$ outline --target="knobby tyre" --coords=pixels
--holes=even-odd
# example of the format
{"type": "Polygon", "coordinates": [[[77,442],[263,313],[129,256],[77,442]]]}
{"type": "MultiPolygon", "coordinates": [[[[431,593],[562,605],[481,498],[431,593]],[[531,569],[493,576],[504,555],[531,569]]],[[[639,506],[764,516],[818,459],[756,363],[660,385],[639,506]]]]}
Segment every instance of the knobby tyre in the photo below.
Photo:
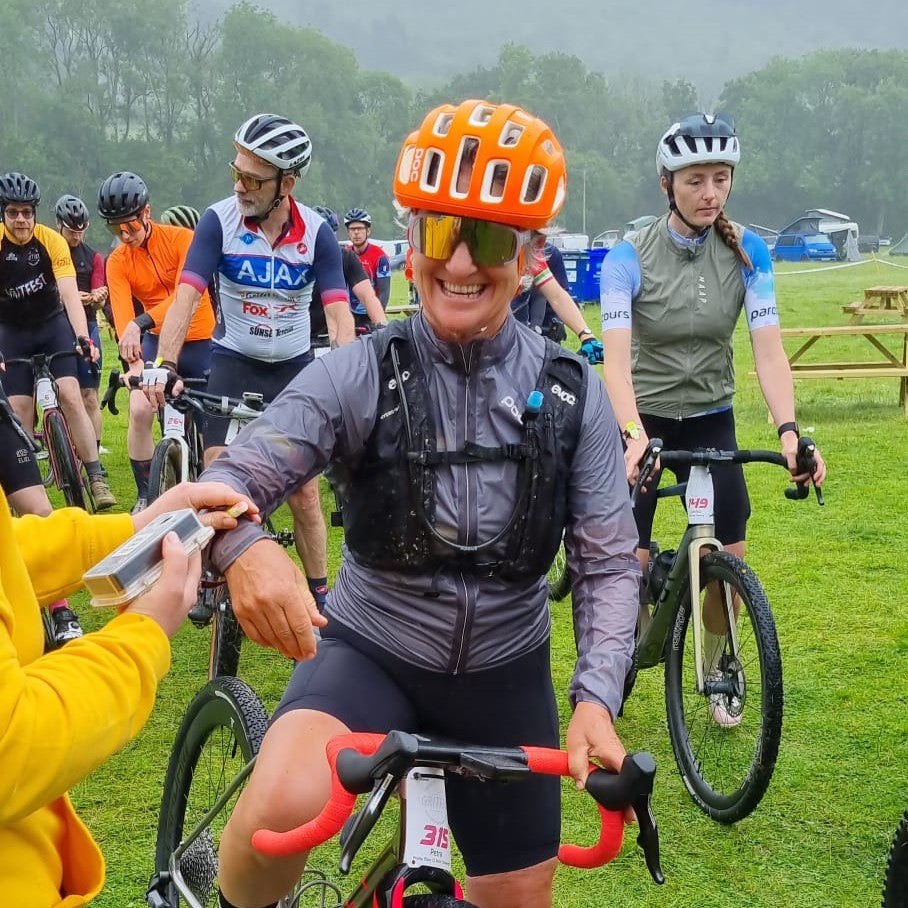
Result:
{"type": "Polygon", "coordinates": [[[711,581],[725,584],[725,596],[729,591],[740,600],[740,613],[737,621],[738,653],[732,653],[730,637],[727,633],[723,652],[711,666],[723,681],[733,686],[734,692],[710,697],[697,692],[690,596],[689,591],[678,610],[666,659],[666,704],[669,732],[674,754],[682,779],[695,803],[713,819],[730,825],[752,813],[766,792],[774,770],[781,739],[783,706],[782,666],[778,640],[769,602],[755,574],[742,560],[726,552],[713,552],[700,560],[701,592],[697,607],[702,608],[705,588],[711,581]],[[716,717],[735,717],[735,726],[719,724],[716,717]]]}
{"type": "Polygon", "coordinates": [[[906,810],[894,836],[888,858],[882,898],[882,908],[908,908],[908,810],[906,810]]]}
{"type": "MultiPolygon", "coordinates": [[[[162,438],[155,447],[152,458],[149,471],[148,498],[149,503],[180,482],[182,478],[181,447],[178,441],[173,438],[162,438]]],[[[189,476],[190,481],[196,477],[189,476]]]]}
{"type": "MultiPolygon", "coordinates": [[[[190,703],[176,736],[165,777],[157,834],[154,875],[148,897],[149,905],[172,908],[186,905],[167,873],[171,856],[185,835],[189,834],[241,769],[258,751],[267,727],[267,715],[259,699],[247,685],[236,678],[224,677],[207,683],[190,703]]],[[[213,908],[217,905],[217,854],[221,833],[238,796],[237,791],[212,821],[209,827],[189,845],[180,862],[181,871],[201,904],[213,908]]]]}
{"type": "Polygon", "coordinates": [[[566,550],[562,541],[547,575],[549,597],[551,601],[555,602],[563,600],[571,590],[571,578],[567,567],[566,550]]]}
{"type": "Polygon", "coordinates": [[[212,598],[211,642],[209,657],[209,678],[237,675],[244,633],[233,611],[226,581],[208,590],[212,598]]]}
{"type": "Polygon", "coordinates": [[[81,466],[78,460],[62,414],[53,410],[44,413],[44,437],[55,482],[62,493],[65,501],[68,506],[86,509],[85,495],[81,477],[81,466]]]}

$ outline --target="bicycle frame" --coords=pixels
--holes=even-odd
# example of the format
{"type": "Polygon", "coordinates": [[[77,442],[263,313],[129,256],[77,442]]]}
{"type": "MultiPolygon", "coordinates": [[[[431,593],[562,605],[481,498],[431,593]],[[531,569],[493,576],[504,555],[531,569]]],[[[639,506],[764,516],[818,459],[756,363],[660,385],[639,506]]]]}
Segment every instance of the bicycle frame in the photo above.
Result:
{"type": "MultiPolygon", "coordinates": [[[[700,589],[700,564],[701,552],[704,548],[714,551],[723,550],[722,543],[714,536],[714,486],[709,466],[695,464],[691,466],[688,482],[655,493],[660,497],[667,497],[683,491],[686,499],[688,524],[662,589],[654,603],[652,616],[638,643],[638,668],[651,668],[661,661],[669,635],[674,627],[677,609],[687,588],[690,593],[692,603],[697,601],[700,589]]],[[[693,625],[696,666],[697,693],[703,693],[705,680],[703,669],[703,631],[702,616],[699,609],[692,609],[691,614],[693,625]]],[[[739,649],[733,613],[727,616],[734,652],[739,649]]],[[[722,599],[726,602],[731,598],[726,594],[722,599]]]]}
{"type": "MultiPolygon", "coordinates": [[[[342,845],[339,868],[346,876],[354,857],[393,794],[400,793],[401,805],[399,834],[387,844],[365,872],[355,890],[344,900],[341,890],[320,871],[307,868],[295,893],[296,901],[313,887],[332,894],[344,908],[390,908],[395,891],[417,882],[429,883],[459,899],[463,898],[462,888],[451,873],[451,838],[448,826],[443,771],[434,767],[416,767],[399,786],[389,777],[379,784],[358,813],[342,845]],[[432,822],[427,822],[427,804],[431,804],[432,822]],[[306,875],[318,878],[306,881],[306,875]],[[417,796],[408,798],[408,791],[417,796]]],[[[251,773],[256,761],[255,756],[243,768],[172,854],[169,863],[170,878],[190,908],[204,908],[196,898],[180,869],[181,858],[242,786],[251,773]]]]}

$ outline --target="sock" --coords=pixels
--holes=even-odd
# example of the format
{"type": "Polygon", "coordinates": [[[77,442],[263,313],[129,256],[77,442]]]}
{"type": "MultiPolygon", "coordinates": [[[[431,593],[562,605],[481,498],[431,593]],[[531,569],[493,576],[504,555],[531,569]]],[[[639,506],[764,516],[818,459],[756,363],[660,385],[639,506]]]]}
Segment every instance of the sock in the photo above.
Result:
{"type": "Polygon", "coordinates": [[[150,470],[151,460],[135,460],[130,457],[130,463],[138,492],[138,498],[148,498],[148,485],[150,470]]]}
{"type": "MultiPolygon", "coordinates": [[[[229,901],[228,901],[219,888],[218,893],[218,903],[221,908],[239,908],[229,901]]],[[[278,903],[276,902],[263,907],[266,908],[277,908],[278,903]]]]}
{"type": "Polygon", "coordinates": [[[312,594],[319,612],[323,614],[328,590],[327,583],[327,577],[321,577],[319,578],[307,578],[308,587],[312,594]]]}
{"type": "Polygon", "coordinates": [[[51,613],[53,613],[63,608],[68,608],[68,601],[65,599],[61,599],[56,601],[49,604],[48,608],[51,613]]]}
{"type": "Polygon", "coordinates": [[[91,462],[85,461],[84,466],[89,478],[95,478],[102,477],[102,472],[99,459],[91,462]]]}

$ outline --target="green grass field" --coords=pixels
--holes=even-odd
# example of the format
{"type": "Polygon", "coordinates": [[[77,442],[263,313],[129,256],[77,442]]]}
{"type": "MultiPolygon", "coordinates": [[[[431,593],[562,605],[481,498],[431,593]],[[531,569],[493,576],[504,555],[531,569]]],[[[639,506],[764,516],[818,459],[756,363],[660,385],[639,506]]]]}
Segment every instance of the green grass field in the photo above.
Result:
{"type": "MultiPolygon", "coordinates": [[[[888,844],[908,801],[908,627],[905,556],[908,544],[901,478],[908,456],[908,425],[898,404],[898,379],[798,382],[799,420],[813,434],[830,465],[825,507],[784,499],[785,478],[777,468],[755,465],[748,472],[753,509],[748,559],[762,581],[774,609],[783,654],[785,697],[783,740],[775,776],[765,799],[752,817],[729,829],[711,822],[692,805],[676,771],[666,730],[661,672],[644,672],[617,728],[628,749],[652,750],[659,764],[654,805],[660,828],[665,887],[652,885],[631,835],[617,861],[600,871],[558,871],[555,902],[559,906],[777,906],[785,901],[806,908],[877,905],[888,844]]],[[[100,842],[108,863],[108,886],[97,904],[109,908],[140,907],[150,871],[161,786],[170,746],[183,709],[205,678],[207,634],[187,625],[175,640],[172,671],[162,684],[156,710],[140,738],[74,790],[75,803],[100,842]]],[[[784,326],[845,324],[840,305],[859,298],[863,287],[879,283],[907,283],[908,273],[876,261],[861,266],[799,274],[801,266],[778,266],[777,291],[784,326]]],[[[737,338],[739,444],[745,447],[776,447],[776,438],[754,379],[749,345],[743,324],[737,338]]],[[[247,647],[241,672],[270,707],[276,703],[289,672],[288,665],[272,653],[247,647]]],[[[135,493],[125,453],[125,420],[105,415],[105,444],[112,452],[105,461],[122,506],[131,507],[135,493]]],[[[569,601],[554,607],[554,660],[559,689],[565,692],[574,661],[569,601]]],[[[594,814],[590,799],[568,793],[564,809],[564,836],[588,841],[594,814]]],[[[656,535],[666,544],[676,542],[683,523],[670,502],[659,513],[656,535]]],[[[109,618],[76,598],[85,625],[93,628],[109,618]]],[[[337,569],[339,531],[332,530],[331,572],[337,569]]],[[[858,353],[860,338],[842,342],[842,356],[858,353]]],[[[588,306],[588,324],[597,324],[598,309],[588,306]]],[[[395,283],[395,301],[403,302],[403,286],[395,283]]]]}

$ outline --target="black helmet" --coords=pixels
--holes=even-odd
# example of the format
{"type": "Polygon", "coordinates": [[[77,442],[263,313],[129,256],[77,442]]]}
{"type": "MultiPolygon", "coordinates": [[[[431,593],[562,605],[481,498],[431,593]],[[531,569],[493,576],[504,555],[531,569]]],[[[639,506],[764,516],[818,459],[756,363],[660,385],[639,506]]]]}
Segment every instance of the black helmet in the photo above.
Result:
{"type": "Polygon", "coordinates": [[[126,171],[114,173],[103,182],[98,192],[98,210],[104,219],[111,220],[131,217],[139,213],[148,202],[148,189],[143,179],[135,173],[126,171]]]}
{"type": "Polygon", "coordinates": [[[196,208],[186,205],[175,205],[162,212],[160,216],[160,222],[164,224],[178,226],[194,230],[199,221],[200,215],[196,208]]]}
{"type": "Polygon", "coordinates": [[[9,203],[21,203],[36,206],[40,200],[40,190],[36,182],[26,175],[18,172],[10,172],[0,176],[0,206],[9,203]]]}
{"type": "Polygon", "coordinates": [[[371,215],[365,209],[358,207],[354,207],[347,211],[344,217],[344,223],[346,227],[353,223],[362,223],[370,227],[372,223],[371,215]]]}
{"type": "Polygon", "coordinates": [[[236,132],[234,138],[235,145],[246,150],[268,162],[280,170],[300,175],[308,168],[311,158],[311,142],[308,135],[302,127],[283,116],[267,113],[261,113],[253,116],[243,123],[236,132]]]}
{"type": "Polygon", "coordinates": [[[339,225],[338,218],[335,212],[325,206],[318,206],[318,205],[313,208],[328,224],[332,231],[336,231],[339,225]]]}
{"type": "Polygon", "coordinates": [[[89,212],[82,200],[72,195],[68,194],[60,197],[55,204],[55,216],[58,222],[72,230],[79,231],[86,229],[89,223],[89,212]]]}

